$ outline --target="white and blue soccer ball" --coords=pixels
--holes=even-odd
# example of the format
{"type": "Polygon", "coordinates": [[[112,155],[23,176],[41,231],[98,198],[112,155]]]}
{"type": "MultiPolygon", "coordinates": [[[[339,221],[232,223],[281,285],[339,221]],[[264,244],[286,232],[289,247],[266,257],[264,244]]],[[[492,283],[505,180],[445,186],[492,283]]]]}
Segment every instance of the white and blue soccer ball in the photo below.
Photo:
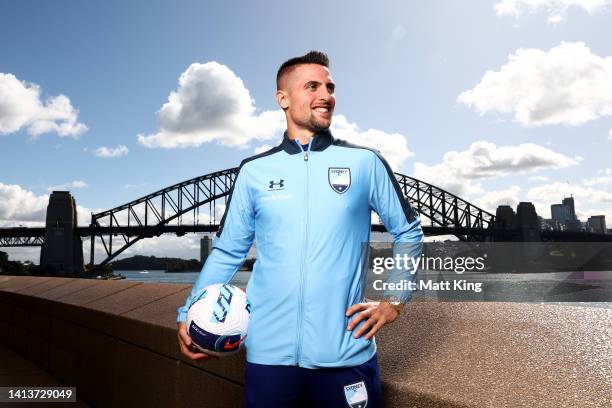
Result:
{"type": "Polygon", "coordinates": [[[217,356],[224,356],[235,353],[240,349],[247,334],[249,317],[251,308],[245,292],[233,285],[227,284],[213,284],[205,288],[195,299],[188,310],[187,319],[187,328],[194,345],[203,352],[217,356]]]}

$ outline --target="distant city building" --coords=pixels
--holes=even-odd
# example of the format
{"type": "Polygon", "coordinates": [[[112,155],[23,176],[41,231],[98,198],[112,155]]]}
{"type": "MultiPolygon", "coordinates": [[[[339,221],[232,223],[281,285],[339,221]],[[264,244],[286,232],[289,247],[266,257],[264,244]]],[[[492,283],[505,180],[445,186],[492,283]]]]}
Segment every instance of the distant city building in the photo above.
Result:
{"type": "Polygon", "coordinates": [[[583,226],[587,223],[584,223],[579,220],[573,220],[568,222],[567,221],[566,226],[568,231],[581,231],[585,230],[585,226],[583,226]]]}
{"type": "Polygon", "coordinates": [[[561,204],[555,204],[551,205],[551,216],[552,220],[558,222],[560,225],[560,229],[570,231],[580,231],[585,229],[577,218],[576,215],[574,201],[573,197],[567,197],[563,199],[561,204]]]}
{"type": "Polygon", "coordinates": [[[517,224],[516,215],[514,211],[511,206],[505,205],[499,205],[496,211],[496,215],[495,220],[496,228],[500,229],[513,230],[518,228],[517,224]]]}
{"type": "Polygon", "coordinates": [[[545,219],[541,217],[540,216],[541,220],[541,230],[545,231],[546,230],[562,230],[562,226],[559,222],[552,219],[545,219]]]}
{"type": "Polygon", "coordinates": [[[211,239],[207,234],[200,239],[200,259],[201,265],[205,265],[204,264],[212,249],[212,241],[211,239]]]}
{"type": "Polygon", "coordinates": [[[562,200],[562,204],[566,205],[569,207],[570,213],[570,220],[572,221],[577,220],[576,214],[575,211],[574,200],[572,196],[565,198],[562,200]]]}
{"type": "Polygon", "coordinates": [[[540,231],[542,230],[543,218],[538,215],[532,202],[520,202],[515,213],[513,208],[508,205],[498,205],[495,218],[495,229],[500,230],[511,230],[519,233],[519,240],[526,242],[536,242],[541,240],[540,231]]]}
{"type": "Polygon", "coordinates": [[[592,216],[588,218],[587,224],[589,227],[590,231],[594,233],[605,234],[607,230],[606,227],[605,216],[603,215],[595,215],[597,216],[592,216]]]}
{"type": "Polygon", "coordinates": [[[556,221],[562,224],[565,224],[572,219],[571,216],[571,210],[569,206],[565,204],[552,204],[551,207],[551,216],[552,220],[556,221]]]}
{"type": "Polygon", "coordinates": [[[534,205],[530,202],[519,202],[516,213],[516,223],[522,234],[522,241],[529,242],[540,240],[540,222],[534,205]]]}

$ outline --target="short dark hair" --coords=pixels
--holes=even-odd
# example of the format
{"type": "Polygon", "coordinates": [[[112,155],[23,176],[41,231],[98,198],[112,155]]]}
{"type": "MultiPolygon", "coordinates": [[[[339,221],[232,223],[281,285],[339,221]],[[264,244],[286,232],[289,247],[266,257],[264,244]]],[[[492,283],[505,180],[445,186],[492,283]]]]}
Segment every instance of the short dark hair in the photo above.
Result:
{"type": "Polygon", "coordinates": [[[276,78],[277,89],[280,89],[279,82],[281,77],[296,66],[303,64],[317,64],[329,68],[329,59],[327,55],[323,52],[319,51],[311,51],[306,54],[302,56],[292,58],[286,61],[282,64],[278,70],[276,78]]]}

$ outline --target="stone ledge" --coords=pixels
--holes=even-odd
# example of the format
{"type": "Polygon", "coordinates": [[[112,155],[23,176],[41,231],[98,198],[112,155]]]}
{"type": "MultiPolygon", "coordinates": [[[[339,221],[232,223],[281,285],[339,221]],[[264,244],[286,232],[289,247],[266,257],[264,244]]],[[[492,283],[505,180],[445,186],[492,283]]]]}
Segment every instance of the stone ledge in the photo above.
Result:
{"type": "MultiPolygon", "coordinates": [[[[512,303],[444,303],[415,301],[408,306],[404,315],[377,336],[385,402],[389,407],[505,407],[612,406],[612,309],[512,303]]],[[[245,354],[200,364],[184,360],[179,354],[176,345],[176,308],[183,303],[190,289],[189,285],[162,284],[119,281],[96,281],[60,278],[0,277],[0,340],[17,349],[61,378],[76,381],[85,400],[95,404],[122,406],[137,400],[138,396],[124,393],[142,394],[152,378],[150,373],[137,380],[138,370],[149,367],[166,380],[157,401],[161,405],[185,406],[196,402],[196,398],[187,398],[178,378],[187,374],[191,383],[206,384],[207,390],[223,389],[229,392],[211,396],[211,402],[220,406],[241,406],[245,354]],[[95,381],[86,380],[91,371],[99,371],[95,381]]],[[[206,399],[210,392],[200,394],[206,399]]]]}

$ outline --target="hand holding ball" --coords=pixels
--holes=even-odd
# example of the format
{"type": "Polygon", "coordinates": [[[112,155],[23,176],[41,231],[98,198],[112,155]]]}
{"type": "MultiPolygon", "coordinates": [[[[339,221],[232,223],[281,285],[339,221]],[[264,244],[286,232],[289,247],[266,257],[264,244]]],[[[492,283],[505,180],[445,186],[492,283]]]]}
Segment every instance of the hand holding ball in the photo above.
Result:
{"type": "Polygon", "coordinates": [[[186,324],[188,333],[194,345],[204,353],[221,357],[237,352],[242,345],[247,333],[248,323],[251,308],[246,296],[245,292],[235,286],[228,284],[214,284],[205,288],[194,301],[188,311],[186,324]]]}

